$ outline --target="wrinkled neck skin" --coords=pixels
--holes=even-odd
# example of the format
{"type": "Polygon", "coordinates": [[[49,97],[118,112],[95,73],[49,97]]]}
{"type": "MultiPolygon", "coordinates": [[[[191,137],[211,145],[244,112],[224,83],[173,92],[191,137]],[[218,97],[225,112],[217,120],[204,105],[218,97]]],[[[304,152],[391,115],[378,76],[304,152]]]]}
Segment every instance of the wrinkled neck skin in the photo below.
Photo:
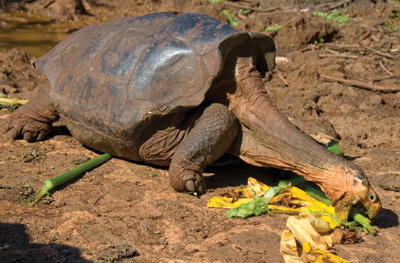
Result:
{"type": "Polygon", "coordinates": [[[260,74],[254,66],[252,57],[238,57],[235,70],[236,89],[228,93],[229,107],[241,123],[241,131],[236,141],[232,146],[231,152],[246,162],[256,166],[268,166],[293,171],[308,180],[317,183],[334,204],[345,194],[349,193],[353,182],[353,176],[362,171],[354,164],[329,152],[326,148],[319,144],[292,124],[277,108],[272,102],[266,92],[260,74]]]}

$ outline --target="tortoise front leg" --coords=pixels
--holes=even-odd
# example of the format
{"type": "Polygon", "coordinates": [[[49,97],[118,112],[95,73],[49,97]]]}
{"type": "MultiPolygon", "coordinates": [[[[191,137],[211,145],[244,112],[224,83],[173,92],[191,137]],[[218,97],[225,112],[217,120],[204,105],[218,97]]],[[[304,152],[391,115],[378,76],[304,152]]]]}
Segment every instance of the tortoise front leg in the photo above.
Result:
{"type": "Polygon", "coordinates": [[[27,141],[43,140],[47,134],[51,131],[52,123],[58,120],[59,116],[50,98],[47,94],[42,94],[31,99],[28,103],[23,106],[19,108],[8,117],[8,122],[7,126],[8,136],[15,139],[21,136],[27,141]]]}
{"type": "Polygon", "coordinates": [[[238,129],[238,122],[233,113],[229,111],[227,107],[221,104],[212,104],[206,107],[192,129],[182,141],[176,151],[172,158],[169,170],[171,186],[178,191],[187,191],[191,192],[204,193],[206,188],[202,173],[206,166],[212,163],[226,153],[237,135],[238,129]]]}

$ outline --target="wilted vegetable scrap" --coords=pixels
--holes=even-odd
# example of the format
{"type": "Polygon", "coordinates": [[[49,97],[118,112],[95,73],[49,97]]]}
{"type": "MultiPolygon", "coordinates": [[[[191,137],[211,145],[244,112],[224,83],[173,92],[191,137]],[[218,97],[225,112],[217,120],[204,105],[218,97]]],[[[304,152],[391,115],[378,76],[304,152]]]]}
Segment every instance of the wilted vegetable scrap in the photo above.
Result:
{"type": "Polygon", "coordinates": [[[331,236],[332,230],[327,222],[311,214],[302,213],[302,214],[295,216],[290,216],[287,221],[287,226],[281,236],[281,246],[280,251],[282,256],[286,263],[301,262],[329,262],[344,263],[350,262],[332,253],[332,238],[331,236]]]}
{"type": "Polygon", "coordinates": [[[336,227],[331,235],[331,236],[333,244],[350,244],[359,243],[363,241],[362,237],[361,236],[359,233],[353,230],[337,228],[336,227]]]}
{"type": "Polygon", "coordinates": [[[336,216],[334,207],[330,206],[330,200],[326,198],[322,192],[306,185],[301,185],[306,191],[294,186],[307,182],[301,177],[296,177],[291,181],[282,181],[275,187],[269,187],[253,178],[248,178],[248,187],[238,190],[231,190],[222,194],[222,197],[216,196],[208,200],[207,207],[233,208],[226,213],[226,217],[238,217],[245,218],[254,215],[259,215],[266,212],[275,213],[282,213],[294,215],[289,217],[287,223],[287,228],[282,232],[281,241],[281,253],[286,263],[301,262],[333,262],[344,263],[348,261],[337,256],[330,251],[334,243],[348,244],[362,241],[360,235],[353,231],[337,227],[347,227],[367,231],[375,234],[375,230],[370,226],[370,221],[353,209],[351,215],[356,222],[343,223],[336,216]],[[301,243],[301,247],[297,246],[301,243]],[[358,222],[361,226],[357,225],[358,222]]]}
{"type": "MultiPolygon", "coordinates": [[[[10,98],[4,98],[0,96],[0,111],[4,111],[11,112],[15,110],[20,106],[27,103],[27,100],[22,100],[10,98]]],[[[1,92],[0,95],[2,94],[1,92]]]]}
{"type": "Polygon", "coordinates": [[[335,154],[340,156],[344,156],[344,152],[343,151],[339,146],[339,142],[333,140],[329,142],[327,146],[327,149],[335,154]]]}
{"type": "Polygon", "coordinates": [[[22,105],[27,103],[27,100],[22,100],[11,98],[0,98],[0,103],[2,104],[6,104],[10,105],[14,104],[18,104],[22,105]]]}
{"type": "Polygon", "coordinates": [[[267,212],[268,210],[274,213],[297,214],[304,212],[307,213],[315,213],[329,223],[332,228],[342,225],[336,216],[334,211],[334,207],[325,204],[317,200],[302,190],[296,187],[289,187],[289,186],[305,180],[300,177],[295,179],[295,182],[283,181],[276,187],[269,187],[253,178],[248,178],[248,187],[244,189],[232,191],[238,195],[242,195],[244,198],[236,200],[230,196],[225,195],[224,197],[215,196],[208,201],[208,207],[234,208],[232,210],[227,212],[227,217],[238,217],[245,218],[252,215],[258,215],[267,212]]]}

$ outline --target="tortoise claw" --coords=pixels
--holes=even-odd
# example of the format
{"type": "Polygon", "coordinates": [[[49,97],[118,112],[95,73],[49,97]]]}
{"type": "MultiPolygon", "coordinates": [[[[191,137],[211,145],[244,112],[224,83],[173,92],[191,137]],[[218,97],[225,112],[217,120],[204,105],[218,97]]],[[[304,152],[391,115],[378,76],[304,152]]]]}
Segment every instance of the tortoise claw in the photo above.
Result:
{"type": "Polygon", "coordinates": [[[27,142],[31,142],[34,141],[34,137],[32,133],[30,132],[27,132],[23,133],[23,139],[27,141],[27,142]]]}
{"type": "Polygon", "coordinates": [[[185,186],[187,192],[195,192],[199,194],[203,194],[204,193],[206,188],[203,176],[200,174],[197,173],[195,174],[189,178],[186,178],[182,180],[186,180],[185,186]]]}
{"type": "Polygon", "coordinates": [[[186,181],[186,190],[189,192],[196,192],[200,194],[202,194],[204,193],[206,188],[204,180],[202,176],[197,176],[191,180],[186,181]]]}
{"type": "Polygon", "coordinates": [[[47,135],[47,132],[41,131],[40,131],[36,139],[38,141],[43,141],[44,140],[46,135],[47,135]]]}
{"type": "Polygon", "coordinates": [[[176,191],[183,192],[195,192],[199,194],[203,194],[205,192],[206,188],[205,182],[203,177],[202,174],[194,171],[188,170],[184,170],[180,172],[182,173],[173,172],[175,171],[170,171],[170,181],[171,185],[176,191]]]}
{"type": "Polygon", "coordinates": [[[15,140],[16,139],[17,139],[19,134],[17,130],[15,129],[8,129],[7,127],[7,137],[8,137],[15,140]]]}

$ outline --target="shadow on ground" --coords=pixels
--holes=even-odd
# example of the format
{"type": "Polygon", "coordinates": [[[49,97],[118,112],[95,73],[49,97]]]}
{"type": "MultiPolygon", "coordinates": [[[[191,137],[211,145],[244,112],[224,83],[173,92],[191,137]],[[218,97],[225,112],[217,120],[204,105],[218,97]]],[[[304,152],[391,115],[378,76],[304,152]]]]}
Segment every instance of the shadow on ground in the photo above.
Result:
{"type": "Polygon", "coordinates": [[[399,219],[397,215],[394,211],[387,209],[383,208],[380,212],[374,219],[375,224],[380,228],[384,229],[385,228],[391,228],[399,226],[399,219]]]}
{"type": "Polygon", "coordinates": [[[41,263],[50,262],[56,263],[61,262],[69,262],[86,263],[93,262],[82,258],[79,248],[57,244],[46,244],[30,243],[29,235],[26,232],[26,226],[22,224],[14,224],[0,223],[0,247],[1,261],[6,263],[13,262],[41,263]]]}

